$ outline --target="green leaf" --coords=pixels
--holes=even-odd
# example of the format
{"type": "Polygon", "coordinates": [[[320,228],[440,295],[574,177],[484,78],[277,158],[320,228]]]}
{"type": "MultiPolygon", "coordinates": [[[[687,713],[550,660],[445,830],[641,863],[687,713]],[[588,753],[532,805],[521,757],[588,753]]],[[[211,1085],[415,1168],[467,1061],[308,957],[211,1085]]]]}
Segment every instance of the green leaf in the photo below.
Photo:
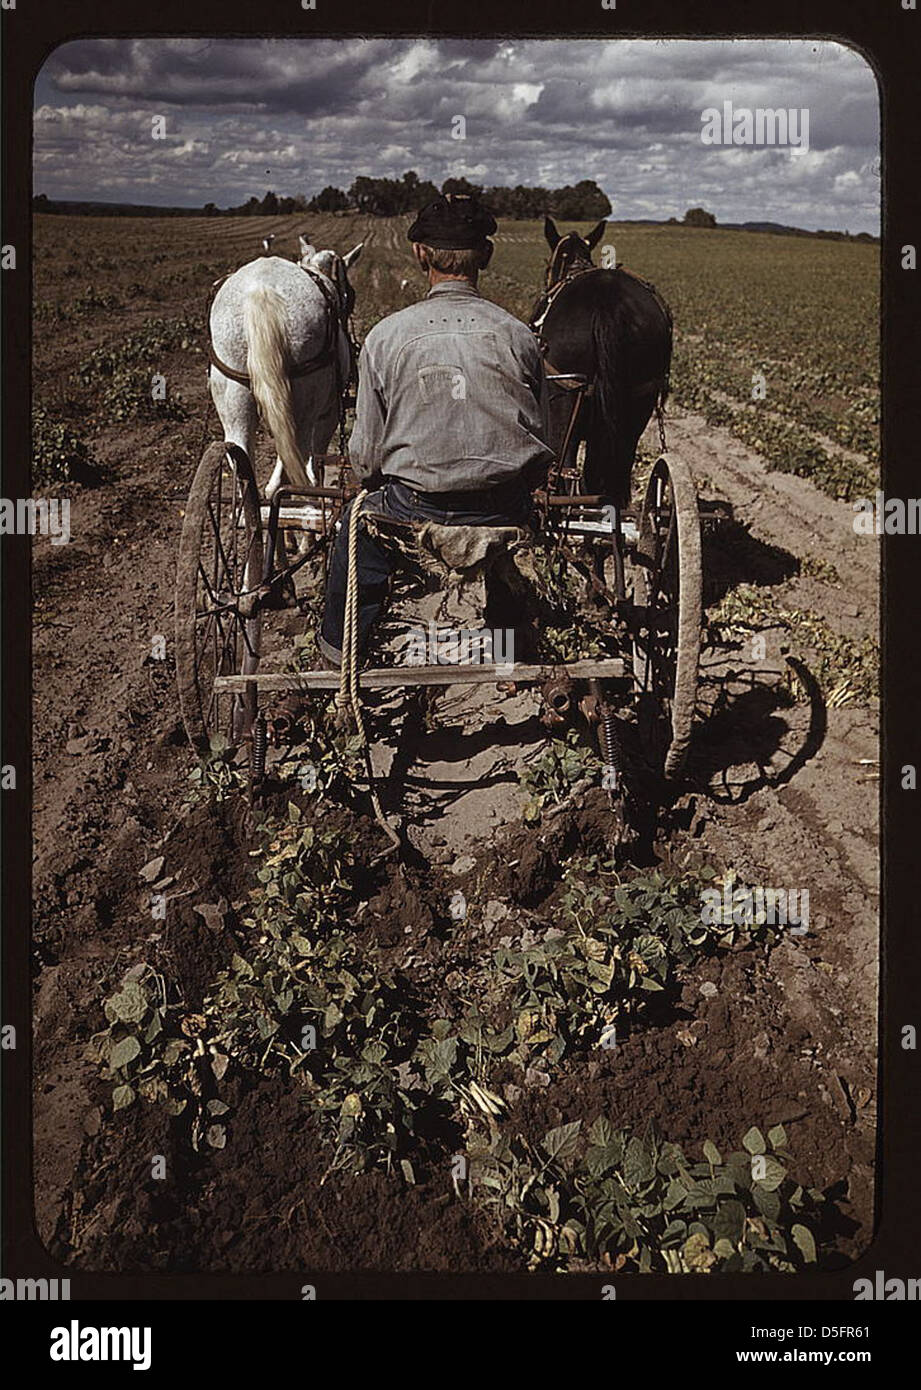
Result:
{"type": "Polygon", "coordinates": [[[562,1164],[570,1160],[575,1154],[578,1144],[578,1138],[581,1127],[581,1119],[550,1130],[541,1142],[542,1147],[549,1157],[562,1164]]]}
{"type": "Polygon", "coordinates": [[[815,1241],[810,1231],[804,1226],[800,1224],[794,1224],[791,1231],[792,1237],[807,1263],[814,1263],[817,1255],[815,1241]]]}
{"type": "Polygon", "coordinates": [[[129,1036],[116,1043],[112,1048],[109,1057],[109,1065],[114,1070],[118,1070],[129,1064],[140,1054],[141,1049],[137,1037],[129,1036]]]}
{"type": "Polygon", "coordinates": [[[603,1148],[611,1144],[616,1134],[612,1123],[606,1116],[599,1115],[588,1130],[588,1140],[593,1145],[603,1148]]]}
{"type": "Polygon", "coordinates": [[[148,1009],[148,1002],[146,992],[138,980],[128,980],[119,991],[106,1001],[105,1012],[110,1021],[119,1021],[127,1023],[139,1023],[148,1009]]]}
{"type": "Polygon", "coordinates": [[[170,1039],[166,1044],[163,1051],[163,1062],[166,1067],[172,1067],[184,1053],[188,1051],[188,1044],[181,1039],[170,1039]]]}
{"type": "Polygon", "coordinates": [[[764,1138],[761,1132],[756,1126],[752,1126],[747,1132],[743,1138],[742,1142],[745,1149],[752,1155],[759,1155],[766,1153],[766,1146],[764,1138]]]}
{"type": "Polygon", "coordinates": [[[776,1125],[769,1130],[768,1135],[768,1140],[772,1148],[776,1150],[787,1147],[787,1136],[783,1125],[776,1125]]]}
{"type": "Polygon", "coordinates": [[[756,1183],[752,1188],[752,1195],[755,1205],[762,1216],[770,1223],[776,1222],[780,1216],[781,1206],[781,1200],[776,1191],[767,1189],[756,1183]]]}
{"type": "Polygon", "coordinates": [[[651,1147],[638,1137],[634,1137],[629,1141],[624,1161],[624,1179],[629,1187],[638,1187],[644,1185],[655,1175],[655,1159],[651,1147]]]}
{"type": "Polygon", "coordinates": [[[786,1175],[786,1168],[774,1157],[758,1155],[763,1160],[759,1166],[764,1175],[760,1177],[755,1177],[755,1170],[753,1165],[752,1179],[754,1187],[773,1192],[780,1186],[786,1175]]]}
{"type": "Polygon", "coordinates": [[[668,1249],[683,1243],[687,1237],[687,1223],[678,1219],[669,1223],[661,1236],[660,1243],[663,1249],[668,1249]]]}
{"type": "Polygon", "coordinates": [[[713,1167],[722,1166],[722,1159],[719,1151],[716,1147],[710,1140],[706,1140],[703,1145],[703,1153],[709,1164],[713,1167]]]}
{"type": "Polygon", "coordinates": [[[133,1088],[129,1085],[123,1084],[114,1089],[112,1098],[113,1102],[113,1109],[117,1111],[130,1105],[135,1100],[135,1093],[133,1088]]]}
{"type": "Polygon", "coordinates": [[[144,1033],[144,1043],[151,1043],[162,1031],[161,1013],[159,1009],[154,1009],[152,1015],[150,1022],[144,1033]]]}
{"type": "Polygon", "coordinates": [[[713,1231],[717,1238],[728,1240],[734,1248],[742,1238],[746,1217],[745,1208],[741,1202],[732,1200],[720,1203],[713,1221],[713,1231]]]}
{"type": "Polygon", "coordinates": [[[684,1162],[684,1156],[679,1146],[667,1141],[662,1147],[658,1156],[657,1169],[663,1176],[671,1177],[680,1172],[684,1162]]]}

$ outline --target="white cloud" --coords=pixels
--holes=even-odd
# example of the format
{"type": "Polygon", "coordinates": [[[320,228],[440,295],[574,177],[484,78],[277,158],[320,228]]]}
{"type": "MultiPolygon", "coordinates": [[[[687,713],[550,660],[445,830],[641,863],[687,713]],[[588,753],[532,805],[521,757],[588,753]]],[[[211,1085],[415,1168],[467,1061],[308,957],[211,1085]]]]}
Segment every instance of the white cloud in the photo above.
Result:
{"type": "Polygon", "coordinates": [[[879,149],[876,80],[861,58],[840,44],[809,41],[467,40],[78,40],[52,53],[36,83],[35,142],[36,190],[59,197],[131,199],[141,187],[146,201],[228,205],[266,191],[311,194],[328,182],[346,188],[359,172],[397,177],[410,168],[439,183],[463,161],[468,176],[485,183],[561,185],[594,176],[609,195],[617,217],[678,215],[703,199],[722,222],[769,218],[804,225],[877,230],[879,182],[871,170],[879,149]],[[700,111],[727,98],[737,106],[809,107],[810,150],[799,153],[706,147],[700,142],[700,111]],[[467,117],[467,141],[450,139],[451,118],[458,113],[467,117]],[[167,140],[150,141],[150,117],[166,116],[167,140]]]}

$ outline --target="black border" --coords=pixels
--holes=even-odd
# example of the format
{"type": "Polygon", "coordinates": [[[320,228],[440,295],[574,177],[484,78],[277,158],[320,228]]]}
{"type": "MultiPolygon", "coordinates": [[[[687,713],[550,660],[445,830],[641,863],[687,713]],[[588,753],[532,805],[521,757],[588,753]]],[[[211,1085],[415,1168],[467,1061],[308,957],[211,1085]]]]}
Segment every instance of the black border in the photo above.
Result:
{"type": "MultiPolygon", "coordinates": [[[[17,270],[3,272],[2,373],[3,497],[30,496],[29,462],[32,83],[45,58],[57,45],[82,37],[312,37],[442,36],[447,37],[814,38],[844,42],[868,61],[880,84],[883,212],[881,257],[883,484],[885,495],[910,496],[921,491],[916,455],[921,394],[914,331],[919,309],[918,274],[900,270],[901,244],[920,241],[921,197],[917,103],[921,13],[901,9],[901,0],[750,0],[696,0],[619,0],[616,10],[602,10],[600,0],[503,0],[501,7],[479,0],[457,3],[463,23],[447,22],[448,5],[401,0],[317,0],[317,11],[303,11],[296,0],[168,0],[130,5],[123,0],[59,0],[54,9],[18,0],[17,9],[0,11],[3,75],[3,179],[2,242],[17,248],[17,270]]],[[[635,1302],[767,1301],[788,1321],[809,1321],[805,1300],[845,1300],[838,1321],[871,1322],[871,1304],[853,1302],[853,1280],[884,1269],[887,1278],[921,1276],[917,1154],[921,1131],[918,1054],[901,1049],[901,1027],[920,1023],[921,955],[916,936],[919,914],[911,876],[921,839],[920,793],[900,789],[900,766],[921,761],[917,726],[921,707],[921,658],[911,596],[917,579],[918,538],[881,538],[883,671],[881,786],[883,820],[880,1081],[876,1235],[857,1263],[832,1273],[789,1276],[647,1276],[616,1279],[617,1300],[635,1302]]],[[[385,1274],[87,1274],[53,1261],[38,1239],[32,1220],[31,1033],[29,973],[31,752],[30,545],[27,537],[10,536],[0,546],[2,601],[2,762],[16,765],[19,786],[2,797],[2,1022],[16,1025],[18,1047],[2,1053],[2,1275],[70,1279],[72,1300],[301,1300],[301,1284],[313,1283],[319,1299],[601,1300],[604,1280],[599,1275],[385,1274]]],[[[73,1304],[35,1307],[47,1327],[93,1311],[73,1304]]],[[[764,1310],[746,1310],[746,1321],[765,1321],[764,1310]]]]}

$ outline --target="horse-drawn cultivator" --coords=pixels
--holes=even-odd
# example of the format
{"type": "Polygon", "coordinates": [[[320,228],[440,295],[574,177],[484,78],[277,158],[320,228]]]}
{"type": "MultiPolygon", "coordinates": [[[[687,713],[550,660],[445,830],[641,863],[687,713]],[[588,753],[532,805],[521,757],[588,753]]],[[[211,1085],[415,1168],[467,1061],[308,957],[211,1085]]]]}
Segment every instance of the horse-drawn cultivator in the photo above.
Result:
{"type": "MultiPolygon", "coordinates": [[[[675,777],[684,765],[694,716],[701,623],[701,516],[691,474],[682,460],[663,454],[654,463],[639,511],[620,511],[599,495],[557,492],[536,497],[539,525],[530,544],[558,554],[584,576],[587,590],[615,640],[618,655],[563,661],[487,661],[370,667],[356,674],[359,690],[371,692],[403,687],[490,684],[501,688],[536,685],[556,709],[580,708],[597,727],[602,761],[616,769],[619,763],[617,721],[633,711],[650,760],[665,777],[675,777]]],[[[236,745],[251,741],[253,776],[261,777],[267,733],[266,703],[296,692],[337,691],[344,685],[341,673],[330,669],[301,671],[265,668],[262,663],[264,617],[279,606],[296,572],[326,547],[356,487],[350,483],[346,460],[335,454],[325,459],[331,486],[279,490],[267,505],[260,497],[250,459],[235,445],[215,443],[208,448],[195,475],[183,526],[177,582],[176,649],[181,706],[188,737],[201,750],[218,734],[236,745]],[[292,531],[307,539],[304,552],[290,561],[284,557],[283,536],[292,531]]]]}
{"type": "MultiPolygon", "coordinates": [[[[674,780],[684,766],[694,721],[702,618],[701,523],[710,513],[701,509],[686,461],[666,451],[661,414],[671,342],[671,317],[657,296],[658,328],[667,327],[665,375],[629,388],[640,393],[640,431],[654,408],[658,412],[662,450],[651,467],[640,506],[633,511],[605,491],[581,492],[598,450],[597,411],[587,432],[582,415],[595,385],[586,374],[557,370],[542,338],[552,404],[565,413],[565,425],[544,488],[536,492],[530,528],[481,528],[397,522],[368,510],[342,453],[312,458],[317,486],[281,486],[266,500],[259,493],[251,457],[235,442],[213,443],[206,451],[194,477],[182,531],[176,595],[176,647],[179,691],[185,728],[195,748],[207,749],[218,735],[236,748],[250,747],[251,781],[258,786],[265,772],[267,744],[291,735],[291,708],[312,692],[337,692],[338,705],[351,709],[363,738],[362,694],[406,688],[491,684],[498,695],[527,685],[538,688],[549,727],[581,714],[594,727],[609,788],[618,788],[623,768],[621,735],[625,721],[632,724],[645,764],[661,777],[674,780]],[[349,644],[349,611],[357,602],[357,574],[351,570],[342,671],[263,664],[265,615],[292,601],[296,573],[320,556],[328,562],[330,543],[352,498],[357,502],[349,513],[352,541],[362,525],[413,562],[423,550],[446,587],[477,570],[487,589],[497,565],[511,582],[526,631],[511,660],[480,649],[476,659],[412,661],[399,657],[359,670],[356,642],[349,644]],[[540,641],[539,603],[532,603],[527,584],[535,578],[535,563],[521,563],[526,555],[577,576],[601,642],[562,659],[540,641]],[[470,566],[456,557],[469,532],[470,566]],[[300,534],[297,554],[289,554],[290,532],[300,534]],[[579,439],[586,441],[587,460],[579,457],[579,439]]],[[[558,286],[547,297],[540,318],[541,331],[562,302],[558,286]]],[[[585,263],[581,262],[566,277],[585,283],[585,263]]],[[[375,808],[379,815],[369,754],[368,775],[375,808]]],[[[636,443],[631,440],[626,488],[636,443]]]]}

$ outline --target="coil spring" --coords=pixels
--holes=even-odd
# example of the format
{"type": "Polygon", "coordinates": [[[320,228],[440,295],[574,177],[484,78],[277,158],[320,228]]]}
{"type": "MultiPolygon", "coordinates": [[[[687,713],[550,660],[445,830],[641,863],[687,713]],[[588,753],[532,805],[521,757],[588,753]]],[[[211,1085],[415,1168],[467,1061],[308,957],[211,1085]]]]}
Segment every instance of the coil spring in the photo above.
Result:
{"type": "Polygon", "coordinates": [[[263,714],[259,713],[255,718],[252,729],[251,746],[251,779],[254,784],[261,783],[265,773],[268,739],[266,722],[263,714]]]}
{"type": "Polygon", "coordinates": [[[615,768],[619,782],[622,776],[624,768],[622,751],[616,728],[617,722],[614,713],[606,707],[602,712],[599,729],[601,746],[604,760],[607,765],[615,768]]]}

